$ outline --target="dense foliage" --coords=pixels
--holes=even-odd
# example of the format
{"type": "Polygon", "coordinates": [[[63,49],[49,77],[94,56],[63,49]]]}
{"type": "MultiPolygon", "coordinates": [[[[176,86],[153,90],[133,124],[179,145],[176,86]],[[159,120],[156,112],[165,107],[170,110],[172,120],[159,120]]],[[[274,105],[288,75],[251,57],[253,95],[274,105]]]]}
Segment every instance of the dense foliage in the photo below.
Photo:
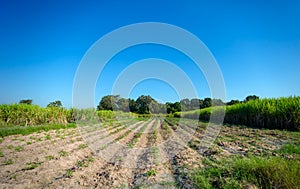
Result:
{"type": "Polygon", "coordinates": [[[259,99],[249,101],[246,103],[242,103],[233,105],[226,108],[226,113],[225,122],[233,124],[239,124],[253,126],[257,126],[263,128],[267,128],[295,130],[300,130],[300,97],[288,97],[290,98],[267,99],[263,99],[259,100],[259,99]]]}
{"type": "MultiPolygon", "coordinates": [[[[0,105],[0,125],[13,125],[24,126],[48,124],[56,123],[65,125],[79,120],[84,121],[91,121],[95,122],[103,120],[115,118],[125,113],[137,113],[141,115],[165,113],[175,117],[181,117],[194,119],[198,119],[205,121],[209,121],[212,112],[218,113],[223,111],[224,106],[219,106],[224,104],[221,100],[206,98],[204,100],[198,99],[184,99],[179,102],[169,103],[163,104],[159,103],[150,96],[140,96],[137,100],[131,99],[124,99],[117,95],[110,95],[102,98],[97,109],[99,110],[91,109],[80,110],[78,109],[67,109],[60,107],[62,102],[58,101],[52,102],[45,108],[35,105],[30,104],[28,100],[22,100],[21,104],[0,105]],[[191,111],[184,111],[186,110],[193,110],[191,111]]],[[[224,119],[224,123],[252,126],[263,128],[295,130],[300,130],[300,97],[293,97],[273,99],[260,99],[254,95],[250,95],[242,102],[235,100],[228,102],[226,108],[226,114],[224,119]]]]}
{"type": "Polygon", "coordinates": [[[130,98],[128,99],[122,98],[118,95],[107,95],[102,98],[97,107],[97,110],[110,110],[115,111],[132,112],[142,114],[157,114],[161,113],[164,114],[166,113],[171,114],[176,112],[183,111],[195,110],[201,108],[207,108],[207,107],[224,105],[225,104],[222,100],[218,99],[214,99],[208,98],[203,99],[194,98],[190,100],[186,98],[174,103],[170,102],[163,104],[156,101],[155,99],[148,95],[142,95],[135,100],[130,98]]]}
{"type": "Polygon", "coordinates": [[[54,123],[65,124],[68,122],[69,112],[68,110],[58,107],[53,107],[41,108],[40,106],[21,103],[22,104],[17,104],[5,105],[7,104],[0,105],[0,121],[1,125],[18,125],[23,126],[34,125],[38,125],[50,123],[54,123]]]}
{"type": "MultiPolygon", "coordinates": [[[[289,97],[287,98],[283,97],[276,99],[275,98],[269,99],[259,99],[251,100],[241,103],[237,103],[226,107],[226,113],[224,121],[225,123],[243,125],[250,126],[254,126],[262,128],[278,129],[295,130],[300,130],[300,97],[289,97]]],[[[173,115],[176,117],[182,117],[187,118],[198,119],[208,121],[212,112],[215,111],[216,112],[220,110],[219,106],[199,110],[184,112],[178,112],[173,115]]]]}

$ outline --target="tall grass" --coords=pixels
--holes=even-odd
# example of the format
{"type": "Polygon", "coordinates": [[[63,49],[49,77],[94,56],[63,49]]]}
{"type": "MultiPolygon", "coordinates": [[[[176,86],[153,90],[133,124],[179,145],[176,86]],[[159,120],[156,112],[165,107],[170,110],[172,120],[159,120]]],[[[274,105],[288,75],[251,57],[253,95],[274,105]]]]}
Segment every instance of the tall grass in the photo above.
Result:
{"type": "Polygon", "coordinates": [[[114,119],[130,117],[136,117],[135,113],[125,112],[115,112],[107,110],[96,111],[96,110],[92,108],[88,109],[77,109],[73,108],[68,110],[60,107],[49,107],[43,108],[37,105],[21,104],[12,104],[8,105],[3,103],[0,107],[0,127],[11,126],[32,126],[50,124],[60,124],[65,125],[68,123],[72,123],[80,121],[96,123],[100,121],[104,121],[114,119]]]}
{"type": "Polygon", "coordinates": [[[226,107],[226,113],[225,122],[235,124],[240,124],[253,126],[257,126],[263,128],[281,129],[292,130],[300,130],[300,97],[288,97],[288,98],[268,99],[252,100],[246,103],[237,104],[230,106],[226,107]]]}
{"type": "Polygon", "coordinates": [[[255,183],[258,186],[265,188],[284,188],[289,189],[300,188],[300,162],[296,160],[287,160],[283,158],[277,157],[263,158],[253,157],[249,159],[241,159],[236,161],[234,167],[235,177],[240,178],[238,179],[246,180],[251,183],[255,183]]]}
{"type": "MultiPolygon", "coordinates": [[[[236,104],[226,107],[226,114],[224,120],[225,123],[242,125],[260,127],[258,128],[280,129],[291,130],[295,131],[296,130],[300,131],[300,97],[284,97],[280,98],[262,99],[253,100],[243,103],[236,104]]],[[[212,107],[203,109],[185,112],[178,112],[174,114],[174,117],[182,117],[186,118],[199,119],[204,121],[208,121],[210,117],[212,111],[219,111],[221,107],[212,107]]]]}
{"type": "Polygon", "coordinates": [[[0,105],[0,123],[5,126],[7,125],[11,125],[28,126],[35,125],[50,124],[54,123],[63,124],[67,124],[67,120],[68,110],[58,107],[54,107],[40,108],[42,107],[36,105],[22,104],[13,104],[9,105],[3,104],[4,105],[0,105]]]}
{"type": "Polygon", "coordinates": [[[251,157],[247,158],[241,158],[230,160],[223,160],[219,162],[215,165],[210,165],[203,168],[197,169],[193,172],[191,176],[194,182],[194,185],[198,188],[205,188],[209,189],[216,188],[250,188],[249,185],[255,186],[259,188],[272,188],[299,189],[300,183],[300,162],[297,160],[290,159],[292,160],[285,159],[281,157],[251,157]]]}

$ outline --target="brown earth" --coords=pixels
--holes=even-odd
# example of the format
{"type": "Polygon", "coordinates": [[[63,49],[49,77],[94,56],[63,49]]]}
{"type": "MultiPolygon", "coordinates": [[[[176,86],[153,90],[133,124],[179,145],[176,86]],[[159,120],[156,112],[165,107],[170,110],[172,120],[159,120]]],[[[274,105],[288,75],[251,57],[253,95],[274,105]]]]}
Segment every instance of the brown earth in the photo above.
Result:
{"type": "Polygon", "coordinates": [[[290,139],[285,136],[273,130],[263,130],[233,126],[222,126],[220,133],[211,147],[203,154],[199,151],[204,128],[193,126],[192,121],[187,120],[179,126],[168,125],[169,131],[163,126],[161,119],[152,118],[146,121],[137,121],[125,128],[117,123],[103,127],[98,126],[90,127],[82,127],[80,131],[76,129],[64,129],[35,133],[28,135],[14,135],[3,138],[0,144],[0,148],[3,155],[0,159],[0,188],[179,188],[194,188],[192,180],[186,174],[190,169],[201,168],[203,160],[208,157],[217,159],[223,157],[234,155],[244,156],[248,154],[272,154],[290,139]],[[146,128],[132,148],[128,147],[129,143],[133,141],[139,131],[144,125],[146,128]],[[183,139],[191,135],[191,140],[185,145],[183,139]],[[180,151],[173,153],[177,146],[181,146],[180,151]],[[125,136],[117,141],[115,141],[123,135],[125,136]],[[87,144],[90,144],[90,149],[87,144]]]}

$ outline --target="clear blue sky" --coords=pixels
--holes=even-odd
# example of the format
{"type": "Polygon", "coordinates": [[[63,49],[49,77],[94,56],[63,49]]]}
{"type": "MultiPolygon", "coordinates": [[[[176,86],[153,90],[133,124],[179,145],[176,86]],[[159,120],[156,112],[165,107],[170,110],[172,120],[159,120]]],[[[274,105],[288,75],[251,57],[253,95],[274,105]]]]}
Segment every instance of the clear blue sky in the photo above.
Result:
{"type": "MultiPolygon", "coordinates": [[[[251,93],[262,97],[275,97],[295,95],[300,95],[300,1],[269,0],[263,1],[256,0],[246,1],[203,1],[199,0],[189,1],[178,0],[124,1],[120,0],[104,1],[94,1],[26,0],[17,1],[11,0],[1,0],[0,5],[0,78],[1,84],[0,103],[16,103],[21,99],[33,99],[34,103],[45,107],[50,101],[61,100],[64,106],[70,107],[72,102],[72,94],[73,80],[78,66],[82,57],[92,44],[105,34],[122,26],[139,22],[163,22],[179,26],[193,33],[204,42],[214,55],[222,71],[226,85],[227,99],[243,99],[251,93]]],[[[122,69],[120,65],[129,64],[139,59],[154,57],[170,60],[185,68],[192,80],[198,77],[202,82],[196,84],[201,99],[210,95],[204,77],[193,73],[193,68],[188,66],[186,58],[177,53],[172,53],[170,49],[153,45],[146,45],[125,50],[115,57],[108,66],[107,71],[99,80],[103,85],[97,84],[95,101],[99,101],[101,97],[109,92],[109,86],[122,69]],[[116,64],[112,62],[122,62],[122,64],[116,64]]],[[[162,101],[177,101],[175,91],[166,84],[154,80],[141,83],[132,91],[131,97],[135,98],[141,94],[149,94],[162,101]]]]}

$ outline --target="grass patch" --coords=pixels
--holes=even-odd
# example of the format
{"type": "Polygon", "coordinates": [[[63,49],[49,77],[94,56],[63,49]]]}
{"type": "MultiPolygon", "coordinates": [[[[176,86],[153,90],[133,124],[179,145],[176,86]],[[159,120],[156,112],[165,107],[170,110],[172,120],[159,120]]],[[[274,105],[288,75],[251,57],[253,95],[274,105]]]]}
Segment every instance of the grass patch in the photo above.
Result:
{"type": "Polygon", "coordinates": [[[89,162],[94,162],[94,158],[92,157],[90,157],[86,160],[89,162]]]}
{"type": "Polygon", "coordinates": [[[280,153],[285,154],[300,154],[300,145],[290,144],[285,144],[287,145],[283,145],[279,151],[280,153]]]}
{"type": "Polygon", "coordinates": [[[59,156],[67,156],[68,154],[68,152],[67,152],[63,150],[59,152],[59,156]]]}
{"type": "Polygon", "coordinates": [[[16,148],[15,146],[15,151],[18,152],[22,151],[23,149],[23,147],[21,146],[17,146],[16,148]]]}
{"type": "Polygon", "coordinates": [[[41,166],[41,162],[36,162],[38,163],[32,162],[34,163],[29,162],[31,163],[26,163],[26,167],[22,170],[31,170],[37,168],[40,164],[41,166]]]}
{"type": "Polygon", "coordinates": [[[86,144],[80,144],[78,147],[78,149],[83,149],[88,147],[88,145],[86,144]]]}
{"type": "Polygon", "coordinates": [[[133,142],[129,142],[131,143],[128,143],[127,147],[128,145],[128,148],[133,148],[135,144],[133,142]]]}
{"type": "Polygon", "coordinates": [[[4,155],[2,151],[2,149],[0,149],[0,157],[4,157],[4,155]]]}
{"type": "Polygon", "coordinates": [[[45,159],[49,161],[50,160],[54,159],[54,156],[53,156],[49,155],[51,156],[46,156],[45,159]]]}
{"type": "Polygon", "coordinates": [[[84,163],[83,161],[77,161],[77,163],[76,163],[78,167],[83,167],[84,163]]]}
{"type": "Polygon", "coordinates": [[[238,160],[235,164],[235,170],[239,177],[264,188],[295,188],[295,186],[300,186],[300,162],[296,160],[289,160],[277,157],[267,158],[261,158],[251,157],[253,158],[242,160],[244,159],[238,160]]]}
{"type": "Polygon", "coordinates": [[[4,137],[6,136],[19,134],[26,135],[31,134],[35,132],[42,131],[56,130],[61,129],[72,128],[76,128],[76,125],[74,124],[69,124],[65,125],[59,124],[46,124],[46,125],[28,126],[8,126],[0,127],[0,137],[4,137]]]}
{"type": "Polygon", "coordinates": [[[152,177],[150,176],[155,176],[157,173],[158,172],[153,169],[151,169],[149,170],[145,173],[147,178],[152,177]]]}
{"type": "Polygon", "coordinates": [[[8,165],[9,165],[13,164],[13,160],[10,159],[8,160],[3,164],[8,165]]]}
{"type": "Polygon", "coordinates": [[[73,175],[74,171],[72,170],[66,170],[66,175],[65,173],[66,177],[71,178],[73,175]]]}
{"type": "Polygon", "coordinates": [[[224,161],[217,162],[217,164],[212,164],[208,165],[204,168],[199,169],[195,171],[190,175],[194,183],[195,187],[200,188],[247,188],[247,185],[254,185],[259,188],[283,188],[292,189],[296,186],[300,186],[300,160],[289,160],[279,157],[251,157],[246,159],[244,158],[233,159],[224,161]]]}
{"type": "Polygon", "coordinates": [[[50,135],[46,135],[45,138],[46,140],[50,140],[51,138],[51,136],[50,135]]]}

